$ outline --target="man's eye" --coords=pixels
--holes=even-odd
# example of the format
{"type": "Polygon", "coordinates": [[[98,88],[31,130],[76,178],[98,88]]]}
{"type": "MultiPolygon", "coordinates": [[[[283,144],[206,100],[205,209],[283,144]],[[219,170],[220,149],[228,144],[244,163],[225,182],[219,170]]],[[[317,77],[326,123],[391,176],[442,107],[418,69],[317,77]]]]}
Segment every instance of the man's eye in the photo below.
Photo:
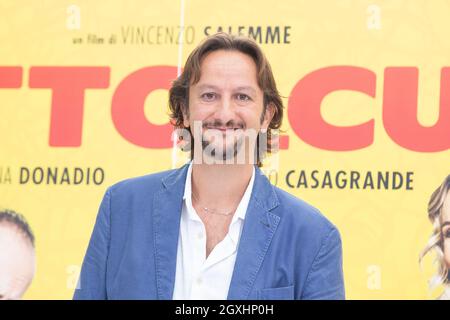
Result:
{"type": "Polygon", "coordinates": [[[444,232],[444,237],[446,238],[450,238],[450,228],[449,228],[445,231],[444,232]]]}
{"type": "Polygon", "coordinates": [[[205,93],[200,96],[205,100],[209,101],[214,99],[215,98],[215,94],[213,93],[205,93]]]}
{"type": "Polygon", "coordinates": [[[237,99],[241,101],[247,101],[252,99],[247,95],[245,94],[237,94],[237,99]]]}

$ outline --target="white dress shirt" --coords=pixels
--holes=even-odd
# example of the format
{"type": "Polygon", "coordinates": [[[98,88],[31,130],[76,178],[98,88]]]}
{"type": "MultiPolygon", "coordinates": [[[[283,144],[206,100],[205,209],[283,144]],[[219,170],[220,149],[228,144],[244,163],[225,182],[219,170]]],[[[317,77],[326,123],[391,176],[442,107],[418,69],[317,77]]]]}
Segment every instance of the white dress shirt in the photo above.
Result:
{"type": "Polygon", "coordinates": [[[174,300],[184,299],[203,300],[226,299],[228,294],[229,287],[234,268],[239,241],[244,221],[254,182],[255,170],[254,166],[251,179],[231,221],[228,232],[224,239],[214,247],[206,259],[206,231],[203,223],[192,205],[191,192],[192,160],[187,172],[181,217],[177,253],[175,285],[173,295],[174,300]]]}

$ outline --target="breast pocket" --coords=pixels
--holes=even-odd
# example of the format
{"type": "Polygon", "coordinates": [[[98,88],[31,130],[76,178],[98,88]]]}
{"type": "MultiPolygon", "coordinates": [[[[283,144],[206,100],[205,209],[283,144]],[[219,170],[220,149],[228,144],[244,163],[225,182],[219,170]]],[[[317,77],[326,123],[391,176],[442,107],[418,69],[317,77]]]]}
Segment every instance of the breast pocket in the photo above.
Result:
{"type": "Polygon", "coordinates": [[[286,287],[270,288],[266,288],[258,290],[257,293],[257,299],[260,300],[294,300],[294,286],[288,286],[286,287]]]}

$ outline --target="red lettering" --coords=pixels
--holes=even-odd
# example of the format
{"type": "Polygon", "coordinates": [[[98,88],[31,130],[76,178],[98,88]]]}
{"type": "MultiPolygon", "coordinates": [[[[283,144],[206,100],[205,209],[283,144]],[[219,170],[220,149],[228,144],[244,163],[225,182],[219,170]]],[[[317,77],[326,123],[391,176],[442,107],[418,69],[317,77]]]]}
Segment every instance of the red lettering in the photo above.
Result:
{"type": "Polygon", "coordinates": [[[364,93],[375,98],[376,82],[376,74],[365,68],[346,66],[336,66],[319,69],[307,75],[298,82],[291,93],[288,104],[288,116],[292,129],[302,140],[311,145],[322,149],[336,151],[343,151],[356,150],[369,146],[373,143],[374,135],[374,119],[370,120],[362,124],[353,126],[336,126],[325,122],[321,115],[321,104],[324,97],[332,92],[339,90],[350,90],[364,93]]]}
{"type": "Polygon", "coordinates": [[[6,67],[0,67],[0,88],[20,88],[22,84],[22,67],[12,67],[8,66],[6,67]]]}
{"type": "Polygon", "coordinates": [[[108,88],[110,67],[32,67],[30,71],[29,88],[47,88],[52,89],[50,136],[49,142],[50,146],[59,147],[77,147],[81,145],[84,103],[84,93],[86,89],[104,88],[108,88]]]}
{"type": "Polygon", "coordinates": [[[446,150],[450,148],[450,67],[442,68],[441,72],[439,118],[435,125],[431,127],[422,126],[417,120],[418,108],[418,69],[414,67],[391,67],[385,69],[384,78],[383,117],[383,121],[385,129],[390,138],[399,145],[409,150],[421,152],[436,152],[446,150]]]}
{"type": "MultiPolygon", "coordinates": [[[[365,68],[349,66],[332,66],[313,71],[300,80],[293,89],[289,97],[287,115],[293,131],[300,139],[313,146],[324,150],[341,151],[357,150],[372,145],[374,137],[374,119],[353,126],[339,126],[326,122],[321,113],[321,105],[324,97],[335,91],[348,90],[362,93],[375,98],[376,84],[376,74],[365,68]]],[[[414,67],[391,67],[385,69],[382,118],[386,132],[395,143],[409,150],[420,152],[438,152],[450,149],[450,66],[441,69],[439,112],[438,121],[432,126],[423,126],[418,121],[418,69],[414,67]]],[[[81,145],[84,104],[84,93],[86,89],[108,88],[110,67],[30,67],[29,88],[46,88],[52,90],[50,130],[50,147],[77,147],[81,145]]],[[[146,118],[144,110],[146,99],[151,92],[158,89],[168,90],[176,76],[176,68],[172,66],[153,66],[140,69],[129,75],[118,86],[112,98],[112,120],[117,130],[126,140],[135,145],[147,148],[172,148],[171,136],[173,128],[169,121],[162,125],[153,124],[146,118]]],[[[0,88],[18,88],[22,86],[23,67],[0,67],[0,88]]],[[[288,149],[289,136],[281,135],[280,140],[280,149],[288,149]]]]}
{"type": "Polygon", "coordinates": [[[172,81],[176,78],[177,72],[177,68],[172,66],[154,66],[144,68],[136,71],[125,78],[119,85],[113,97],[112,104],[112,118],[116,128],[121,135],[128,141],[136,145],[147,148],[168,148],[172,147],[171,136],[174,127],[169,123],[162,125],[151,124],[145,117],[144,109],[146,97],[153,91],[157,89],[170,89],[172,81]]]}

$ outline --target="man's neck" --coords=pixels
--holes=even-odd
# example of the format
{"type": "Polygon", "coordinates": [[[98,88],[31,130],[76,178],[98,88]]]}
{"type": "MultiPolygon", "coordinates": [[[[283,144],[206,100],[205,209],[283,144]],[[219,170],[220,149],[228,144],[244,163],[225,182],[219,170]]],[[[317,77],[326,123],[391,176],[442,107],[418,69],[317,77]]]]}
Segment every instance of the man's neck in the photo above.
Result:
{"type": "Polygon", "coordinates": [[[192,190],[199,199],[206,204],[213,204],[218,207],[228,207],[234,203],[239,203],[251,179],[253,171],[253,164],[196,164],[193,161],[192,174],[192,190]]]}

